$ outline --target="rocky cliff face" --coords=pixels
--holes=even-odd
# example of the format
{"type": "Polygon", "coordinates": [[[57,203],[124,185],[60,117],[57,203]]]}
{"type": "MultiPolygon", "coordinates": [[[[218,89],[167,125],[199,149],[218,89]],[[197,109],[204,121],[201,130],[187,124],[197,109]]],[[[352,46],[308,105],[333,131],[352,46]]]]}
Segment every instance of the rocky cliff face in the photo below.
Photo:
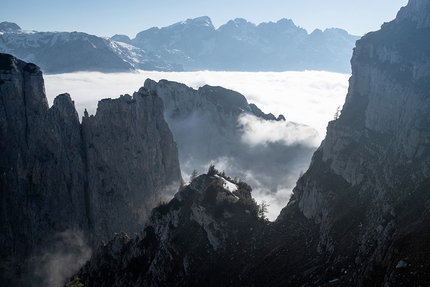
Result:
{"type": "Polygon", "coordinates": [[[117,231],[119,226],[123,232],[132,233],[141,229],[154,205],[171,197],[177,190],[180,180],[179,163],[177,149],[168,125],[164,120],[162,99],[154,94],[150,94],[146,88],[142,88],[132,96],[126,95],[117,99],[100,100],[96,116],[84,116],[82,123],[82,130],[88,179],[88,193],[91,206],[90,215],[96,233],[103,238],[108,238],[117,231]],[[125,215],[124,210],[128,211],[125,215]]]}
{"type": "Polygon", "coordinates": [[[20,61],[9,55],[1,54],[0,92],[1,98],[0,118],[1,134],[0,138],[1,154],[0,160],[1,182],[1,240],[3,247],[1,253],[2,267],[11,272],[11,276],[17,278],[35,268],[36,263],[32,260],[42,252],[41,247],[51,245],[54,238],[54,231],[88,229],[85,199],[85,169],[78,117],[69,95],[60,95],[50,110],[45,95],[42,74],[37,66],[20,61]]]}
{"type": "MultiPolygon", "coordinates": [[[[364,36],[357,44],[352,61],[352,74],[347,98],[340,117],[329,123],[326,139],[315,153],[308,171],[298,179],[293,196],[276,221],[268,224],[262,222],[248,234],[246,242],[253,242],[251,246],[238,242],[235,252],[228,252],[224,243],[209,252],[186,245],[187,255],[182,261],[176,260],[177,242],[193,242],[198,236],[196,232],[187,232],[181,227],[193,221],[193,216],[176,220],[173,211],[180,215],[203,210],[203,200],[177,209],[173,200],[163,212],[155,210],[153,214],[159,221],[149,221],[146,232],[132,240],[123,236],[101,248],[78,274],[87,286],[100,286],[123,283],[138,286],[173,283],[178,286],[202,285],[201,277],[193,276],[207,270],[204,285],[282,286],[426,286],[430,284],[429,246],[430,231],[430,155],[429,148],[430,124],[429,119],[430,62],[429,35],[430,3],[426,1],[410,0],[408,5],[400,11],[396,20],[383,25],[381,30],[364,36]],[[187,274],[187,265],[206,255],[208,262],[187,274]],[[145,252],[162,247],[170,252],[164,258],[145,252]],[[229,267],[236,266],[234,274],[226,272],[214,273],[224,266],[229,267]],[[139,279],[142,273],[157,280],[149,283],[139,279]],[[165,234],[165,221],[174,222],[165,234]],[[107,266],[115,266],[112,274],[106,274],[107,266]],[[181,266],[176,269],[172,267],[171,258],[181,266]],[[122,238],[125,244],[112,246],[122,238]],[[235,257],[237,253],[248,255],[235,257]],[[214,269],[207,269],[208,264],[214,269]]],[[[241,225],[220,224],[212,213],[201,212],[201,229],[223,226],[216,238],[221,238],[241,225]]],[[[202,181],[206,176],[193,181],[186,191],[194,190],[202,194],[210,190],[202,181]]]]}
{"type": "Polygon", "coordinates": [[[332,264],[342,266],[354,266],[354,274],[346,275],[337,270],[341,284],[352,282],[357,285],[384,285],[399,284],[414,285],[418,282],[428,282],[427,274],[430,267],[423,259],[423,254],[428,254],[428,250],[422,243],[429,239],[428,224],[430,207],[429,180],[429,147],[430,123],[427,116],[429,112],[430,48],[424,43],[428,42],[430,5],[427,1],[409,1],[408,5],[400,11],[396,20],[383,25],[380,31],[368,34],[358,41],[352,60],[352,75],[346,101],[339,119],[329,124],[326,138],[314,157],[308,172],[299,180],[294,192],[297,203],[304,215],[318,223],[320,230],[318,248],[321,253],[333,257],[332,264]]]}
{"type": "Polygon", "coordinates": [[[244,267],[256,262],[260,241],[254,236],[255,232],[265,225],[264,220],[257,218],[257,207],[250,194],[250,187],[243,182],[237,183],[214,174],[206,174],[198,177],[187,187],[177,193],[172,201],[154,209],[143,231],[134,237],[130,237],[125,234],[119,234],[107,244],[99,246],[90,260],[80,271],[79,277],[86,286],[177,286],[228,285],[239,286],[246,278],[241,278],[240,273],[244,267]]]}
{"type": "Polygon", "coordinates": [[[289,209],[286,216],[293,219],[287,222],[279,222],[271,223],[261,217],[261,207],[256,204],[251,195],[251,187],[243,182],[239,182],[210,169],[208,173],[199,176],[176,194],[173,200],[154,209],[142,232],[133,236],[119,234],[108,243],[99,245],[88,262],[77,273],[79,280],[86,286],[273,286],[283,286],[287,283],[297,287],[307,283],[300,274],[305,271],[309,275],[315,264],[319,262],[320,258],[315,250],[310,248],[314,243],[305,239],[317,234],[314,223],[304,217],[293,204],[289,209]]]}
{"type": "Polygon", "coordinates": [[[164,192],[168,192],[169,186],[180,181],[180,173],[176,146],[171,133],[163,118],[163,108],[161,99],[142,89],[132,97],[124,96],[115,100],[102,100],[95,116],[85,116],[81,126],[73,102],[68,94],[59,95],[50,109],[45,94],[42,73],[36,65],[26,63],[6,54],[0,54],[0,167],[1,223],[0,241],[3,247],[0,254],[2,283],[29,286],[25,280],[30,279],[37,286],[43,280],[47,285],[62,283],[46,281],[49,271],[42,265],[51,260],[46,256],[50,252],[57,253],[61,251],[65,256],[74,252],[68,243],[61,246],[59,239],[67,232],[70,241],[75,242],[81,240],[91,246],[98,244],[101,239],[107,240],[116,232],[124,231],[132,233],[141,229],[150,210],[157,204],[164,192]]]}

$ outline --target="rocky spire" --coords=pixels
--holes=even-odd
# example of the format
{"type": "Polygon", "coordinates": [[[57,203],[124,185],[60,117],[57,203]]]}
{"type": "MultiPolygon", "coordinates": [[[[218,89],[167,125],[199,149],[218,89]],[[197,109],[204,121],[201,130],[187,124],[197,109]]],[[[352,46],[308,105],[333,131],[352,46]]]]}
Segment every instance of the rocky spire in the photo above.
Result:
{"type": "Polygon", "coordinates": [[[419,269],[422,263],[420,241],[429,238],[428,216],[430,197],[427,192],[430,175],[428,145],[430,141],[430,123],[427,116],[430,112],[428,101],[430,56],[430,47],[424,43],[429,41],[428,27],[430,16],[430,5],[428,1],[410,0],[408,6],[402,8],[395,20],[382,26],[381,30],[366,35],[358,41],[351,61],[352,75],[346,101],[339,119],[329,123],[325,140],[315,153],[309,170],[298,180],[291,203],[296,204],[307,218],[317,223],[319,228],[318,251],[328,257],[338,256],[337,264],[354,266],[355,275],[340,275],[344,283],[367,286],[399,284],[399,280],[407,285],[415,285],[422,281],[417,278],[425,272],[419,269]],[[397,266],[402,260],[416,267],[404,278],[397,266]],[[416,239],[416,243],[398,248],[408,237],[416,239]]]}
{"type": "Polygon", "coordinates": [[[7,22],[5,21],[0,23],[0,31],[6,32],[15,31],[21,30],[20,26],[19,26],[15,23],[11,22],[7,22]]]}
{"type": "Polygon", "coordinates": [[[161,99],[155,95],[150,95],[142,89],[132,97],[128,96],[100,101],[96,116],[85,115],[81,126],[71,95],[63,94],[56,97],[50,109],[45,94],[42,73],[36,65],[23,62],[10,55],[0,53],[0,239],[2,243],[0,267],[2,283],[11,286],[30,286],[29,279],[35,287],[44,284],[50,286],[61,284],[55,276],[61,273],[61,266],[53,266],[52,261],[70,258],[72,262],[64,261],[62,266],[71,273],[81,258],[89,255],[87,251],[103,240],[107,240],[117,232],[123,231],[133,234],[141,229],[151,209],[163,199],[177,190],[181,179],[176,144],[163,116],[163,107],[161,99]]]}

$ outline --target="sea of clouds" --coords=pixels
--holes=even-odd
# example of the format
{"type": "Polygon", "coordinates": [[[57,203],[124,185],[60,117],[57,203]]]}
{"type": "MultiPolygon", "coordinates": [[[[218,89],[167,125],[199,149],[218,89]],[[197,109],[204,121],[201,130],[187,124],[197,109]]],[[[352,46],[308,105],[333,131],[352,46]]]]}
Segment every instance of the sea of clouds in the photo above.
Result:
{"type": "MultiPolygon", "coordinates": [[[[317,147],[325,135],[328,122],[332,120],[338,108],[343,106],[347,92],[349,75],[322,71],[284,72],[217,72],[209,71],[187,72],[160,72],[141,71],[133,73],[114,73],[84,72],[48,75],[44,75],[46,92],[50,105],[58,94],[69,93],[74,101],[80,117],[85,109],[91,114],[95,114],[98,101],[105,98],[116,98],[124,94],[131,94],[139,89],[147,78],[157,81],[163,79],[183,83],[195,89],[205,85],[220,86],[236,91],[244,95],[250,103],[255,103],[264,113],[272,113],[277,117],[281,113],[289,121],[310,126],[318,132],[318,136],[308,137],[300,133],[287,132],[294,126],[285,126],[285,124],[271,125],[245,117],[241,119],[241,124],[247,127],[244,140],[255,146],[261,144],[272,141],[299,142],[303,143],[310,139],[308,145],[317,147]]],[[[264,200],[270,204],[268,218],[273,221],[279,213],[280,209],[286,205],[291,192],[291,187],[286,188],[280,187],[276,193],[257,192],[253,194],[258,203],[264,200]]],[[[223,170],[218,165],[216,169],[223,170]]]]}

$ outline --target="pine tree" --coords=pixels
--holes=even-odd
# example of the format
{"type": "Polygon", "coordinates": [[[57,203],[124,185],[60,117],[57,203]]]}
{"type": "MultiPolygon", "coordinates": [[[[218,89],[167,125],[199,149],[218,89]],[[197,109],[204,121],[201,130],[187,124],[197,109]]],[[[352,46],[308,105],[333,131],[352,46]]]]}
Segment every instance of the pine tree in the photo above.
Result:
{"type": "Polygon", "coordinates": [[[196,169],[195,168],[192,172],[191,176],[190,177],[190,182],[192,182],[196,177],[197,179],[198,173],[196,169]]]}
{"type": "Polygon", "coordinates": [[[85,285],[80,281],[79,277],[75,276],[73,279],[66,284],[66,287],[82,287],[85,285]]]}
{"type": "Polygon", "coordinates": [[[266,220],[267,218],[266,219],[266,214],[268,211],[268,206],[270,206],[264,199],[261,204],[259,206],[258,215],[261,219],[266,220]]]}
{"type": "Polygon", "coordinates": [[[341,108],[342,107],[338,106],[334,115],[334,120],[337,120],[339,117],[341,112],[341,108]]]}
{"type": "Polygon", "coordinates": [[[214,165],[212,163],[209,167],[207,175],[212,176],[216,175],[217,173],[218,175],[218,170],[216,170],[214,165]]]}

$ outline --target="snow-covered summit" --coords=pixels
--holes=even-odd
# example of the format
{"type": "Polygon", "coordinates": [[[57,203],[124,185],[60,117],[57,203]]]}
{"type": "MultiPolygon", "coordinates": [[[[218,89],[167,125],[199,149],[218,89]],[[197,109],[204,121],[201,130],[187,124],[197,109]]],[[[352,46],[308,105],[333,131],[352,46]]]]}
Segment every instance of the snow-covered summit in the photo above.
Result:
{"type": "Polygon", "coordinates": [[[324,70],[349,73],[352,50],[358,37],[341,33],[325,33],[315,41],[316,33],[310,34],[304,29],[296,26],[291,19],[282,19],[276,22],[262,23],[257,25],[242,18],[231,20],[216,30],[208,16],[198,18],[185,20],[163,28],[151,28],[137,34],[136,38],[131,39],[131,44],[144,50],[154,52],[169,61],[182,64],[185,70],[219,70],[252,71],[320,70],[324,70]]]}
{"type": "Polygon", "coordinates": [[[111,40],[120,42],[127,43],[129,44],[131,41],[131,39],[126,35],[121,34],[117,34],[113,36],[112,35],[111,40]]]}
{"type": "Polygon", "coordinates": [[[142,49],[123,43],[117,42],[109,38],[96,36],[81,32],[40,32],[32,30],[22,30],[17,24],[3,21],[0,25],[0,52],[11,54],[28,62],[32,62],[40,66],[43,71],[47,73],[58,73],[80,71],[123,72],[137,69],[156,70],[183,70],[179,65],[168,64],[155,53],[147,53],[142,49]]]}
{"type": "Polygon", "coordinates": [[[310,34],[304,29],[297,26],[289,19],[282,19],[276,22],[261,23],[257,25],[242,18],[231,20],[216,29],[208,15],[196,18],[184,20],[162,28],[155,27],[139,32],[133,40],[125,35],[117,35],[105,39],[84,33],[22,31],[16,23],[4,22],[0,23],[0,52],[9,53],[27,61],[36,62],[44,71],[58,72],[90,70],[105,71],[126,71],[136,69],[174,71],[210,70],[231,71],[276,71],[299,70],[323,70],[350,73],[350,60],[353,48],[358,37],[350,35],[345,31],[340,29],[316,30],[310,34]],[[48,52],[53,56],[50,60],[44,45],[51,45],[53,49],[48,52]],[[56,39],[62,43],[67,42],[67,48],[56,44],[56,39]],[[75,37],[75,41],[63,39],[75,37]],[[71,59],[83,59],[77,63],[71,59]],[[94,51],[96,60],[91,56],[94,51]]]}
{"type": "Polygon", "coordinates": [[[206,26],[209,27],[214,28],[214,27],[211,20],[208,16],[203,16],[192,19],[187,19],[186,21],[180,22],[181,24],[186,25],[206,26]]]}

